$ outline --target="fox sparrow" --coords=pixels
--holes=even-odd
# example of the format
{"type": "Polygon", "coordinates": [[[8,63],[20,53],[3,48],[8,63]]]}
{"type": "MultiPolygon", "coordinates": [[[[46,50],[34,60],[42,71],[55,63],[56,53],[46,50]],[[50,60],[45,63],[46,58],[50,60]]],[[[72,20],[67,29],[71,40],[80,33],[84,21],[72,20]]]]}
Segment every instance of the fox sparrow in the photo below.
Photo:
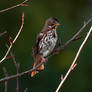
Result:
{"type": "MultiPolygon", "coordinates": [[[[46,61],[45,57],[49,55],[53,50],[56,44],[58,37],[57,36],[56,29],[58,25],[59,27],[59,22],[57,18],[53,17],[49,18],[45,23],[45,25],[43,29],[37,36],[35,44],[33,48],[34,63],[33,67],[35,67],[42,62],[46,62],[46,61]]],[[[31,77],[33,77],[35,74],[40,73],[38,72],[44,69],[44,64],[42,64],[39,68],[31,73],[31,77]]]]}

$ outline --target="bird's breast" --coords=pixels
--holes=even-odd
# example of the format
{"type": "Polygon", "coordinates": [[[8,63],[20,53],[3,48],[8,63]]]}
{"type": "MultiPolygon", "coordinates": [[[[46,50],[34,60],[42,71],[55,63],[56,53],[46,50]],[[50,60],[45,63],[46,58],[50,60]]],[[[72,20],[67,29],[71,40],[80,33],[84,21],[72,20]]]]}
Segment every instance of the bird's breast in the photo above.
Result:
{"type": "Polygon", "coordinates": [[[47,34],[44,35],[39,44],[40,51],[41,55],[42,53],[44,57],[45,57],[51,53],[55,46],[57,41],[57,37],[58,39],[56,31],[48,31],[47,34]]]}

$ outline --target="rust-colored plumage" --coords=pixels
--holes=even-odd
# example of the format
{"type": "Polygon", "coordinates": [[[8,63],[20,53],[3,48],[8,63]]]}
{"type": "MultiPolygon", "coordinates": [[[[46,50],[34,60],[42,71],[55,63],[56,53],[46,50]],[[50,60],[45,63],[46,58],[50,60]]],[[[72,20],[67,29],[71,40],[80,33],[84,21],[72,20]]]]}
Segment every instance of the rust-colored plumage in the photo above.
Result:
{"type": "MultiPolygon", "coordinates": [[[[46,62],[45,56],[46,58],[53,50],[56,44],[58,36],[57,38],[57,36],[56,29],[59,24],[58,20],[57,19],[57,18],[52,17],[48,19],[45,23],[45,25],[42,31],[43,32],[40,32],[37,36],[35,44],[33,48],[34,63],[33,67],[35,67],[42,62],[46,62]]],[[[39,68],[31,73],[31,77],[32,77],[38,73],[40,73],[38,72],[44,70],[44,64],[42,64],[39,68]]]]}

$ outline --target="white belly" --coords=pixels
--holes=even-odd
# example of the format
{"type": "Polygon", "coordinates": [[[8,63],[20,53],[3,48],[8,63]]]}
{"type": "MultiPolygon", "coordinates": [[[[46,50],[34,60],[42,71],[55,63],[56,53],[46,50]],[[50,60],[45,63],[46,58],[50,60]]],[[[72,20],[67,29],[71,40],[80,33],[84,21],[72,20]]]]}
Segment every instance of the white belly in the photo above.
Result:
{"type": "Polygon", "coordinates": [[[39,43],[40,49],[41,47],[40,53],[43,54],[44,57],[48,56],[53,50],[56,44],[57,40],[57,38],[58,38],[56,33],[55,32],[56,36],[54,37],[53,38],[52,32],[48,32],[46,37],[43,39],[45,40],[41,39],[43,40],[39,43]]]}

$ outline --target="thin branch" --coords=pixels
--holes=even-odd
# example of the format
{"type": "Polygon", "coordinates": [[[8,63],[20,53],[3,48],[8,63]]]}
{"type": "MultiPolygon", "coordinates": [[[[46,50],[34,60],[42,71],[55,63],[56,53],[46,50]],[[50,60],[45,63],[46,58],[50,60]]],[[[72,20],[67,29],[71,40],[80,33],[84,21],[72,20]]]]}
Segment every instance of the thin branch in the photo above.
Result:
{"type": "MultiPolygon", "coordinates": [[[[20,73],[19,72],[19,66],[21,65],[17,64],[15,57],[11,51],[10,50],[10,54],[11,56],[9,57],[12,57],[16,70],[16,74],[20,73]]],[[[19,92],[19,77],[17,77],[16,80],[16,92],[19,92]]],[[[6,47],[9,48],[9,47],[6,43],[6,47]]]]}
{"type": "MultiPolygon", "coordinates": [[[[12,58],[15,66],[16,68],[16,74],[20,73],[19,72],[19,64],[17,64],[17,63],[14,56],[12,52],[10,50],[10,54],[12,58]],[[12,57],[12,56],[13,56],[14,57],[12,57]]],[[[19,92],[19,78],[17,76],[16,81],[16,92],[19,92]]],[[[10,46],[6,45],[7,48],[10,48],[8,47],[10,46]]]]}
{"type": "Polygon", "coordinates": [[[64,44],[63,48],[64,48],[69,45],[72,41],[76,39],[76,36],[77,38],[80,34],[85,28],[86,26],[87,28],[87,26],[91,21],[92,23],[92,16],[88,21],[84,23],[84,24],[78,32],[69,40],[64,44]]]}
{"type": "Polygon", "coordinates": [[[45,63],[43,62],[40,63],[40,64],[33,68],[27,71],[14,75],[0,79],[0,82],[5,82],[3,81],[14,79],[14,78],[23,76],[23,75],[31,73],[31,72],[36,70],[37,69],[43,64],[45,63]]]}
{"type": "Polygon", "coordinates": [[[27,88],[23,91],[26,92],[27,92],[27,88]]]}
{"type": "MultiPolygon", "coordinates": [[[[16,80],[16,92],[19,92],[19,77],[17,77],[16,80]]],[[[18,75],[19,72],[19,66],[21,65],[17,64],[16,67],[16,71],[18,75]]]]}
{"type": "MultiPolygon", "coordinates": [[[[18,65],[15,59],[15,57],[11,58],[13,59],[15,67],[16,67],[16,74],[20,73],[19,72],[19,63],[18,65]]],[[[19,92],[19,77],[17,77],[16,80],[16,92],[19,92]]],[[[11,54],[9,55],[14,56],[12,52],[9,53],[11,54]]]]}
{"type": "Polygon", "coordinates": [[[71,65],[68,71],[63,79],[63,81],[62,79],[56,91],[57,92],[59,92],[63,84],[71,72],[73,69],[74,71],[74,66],[75,66],[78,59],[82,50],[83,50],[83,48],[87,42],[89,37],[92,32],[92,25],[91,27],[85,38],[80,47],[71,65]]]}
{"type": "Polygon", "coordinates": [[[24,12],[22,15],[22,23],[18,33],[17,34],[15,38],[11,43],[10,41],[10,45],[5,55],[0,61],[1,64],[4,60],[5,60],[9,53],[13,45],[18,38],[23,28],[24,22],[24,12]]]}
{"type": "Polygon", "coordinates": [[[0,33],[0,37],[7,33],[7,31],[0,33]]]}
{"type": "Polygon", "coordinates": [[[21,3],[16,5],[9,8],[3,9],[5,10],[0,10],[0,13],[7,11],[8,11],[17,7],[22,6],[28,6],[24,4],[29,1],[31,0],[25,0],[21,3]]]}
{"type": "MultiPolygon", "coordinates": [[[[3,69],[5,77],[8,77],[8,75],[7,71],[5,67],[3,67],[3,69]]],[[[8,86],[8,81],[6,79],[5,84],[5,92],[7,92],[8,86]]]]}

